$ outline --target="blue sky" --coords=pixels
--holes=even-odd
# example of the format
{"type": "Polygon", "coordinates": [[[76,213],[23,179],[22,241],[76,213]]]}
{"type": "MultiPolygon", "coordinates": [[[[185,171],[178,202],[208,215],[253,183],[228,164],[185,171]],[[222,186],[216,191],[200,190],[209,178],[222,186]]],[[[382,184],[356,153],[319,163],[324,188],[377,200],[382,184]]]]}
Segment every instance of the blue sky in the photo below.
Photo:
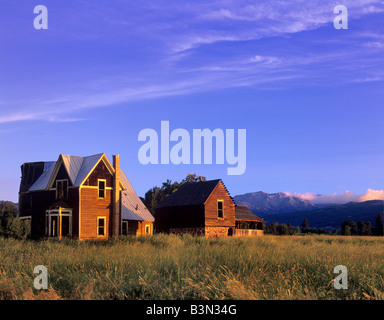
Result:
{"type": "Polygon", "coordinates": [[[104,152],[111,159],[112,154],[120,153],[121,165],[140,197],[150,188],[168,179],[179,180],[194,172],[210,179],[222,178],[232,195],[261,190],[272,192],[345,194],[347,190],[357,195],[384,188],[384,2],[379,0],[335,1],[159,1],[103,1],[97,0],[49,1],[3,0],[0,5],[0,139],[0,199],[16,201],[22,162],[57,160],[59,153],[84,156],[104,152]],[[247,170],[242,176],[227,176],[227,165],[141,165],[137,156],[141,143],[137,139],[139,131],[150,127],[160,132],[160,120],[168,120],[172,129],[247,129],[247,170]],[[40,3],[48,7],[48,30],[34,30],[34,7],[40,3]],[[348,30],[335,30],[333,8],[340,3],[348,8],[348,30]]]}

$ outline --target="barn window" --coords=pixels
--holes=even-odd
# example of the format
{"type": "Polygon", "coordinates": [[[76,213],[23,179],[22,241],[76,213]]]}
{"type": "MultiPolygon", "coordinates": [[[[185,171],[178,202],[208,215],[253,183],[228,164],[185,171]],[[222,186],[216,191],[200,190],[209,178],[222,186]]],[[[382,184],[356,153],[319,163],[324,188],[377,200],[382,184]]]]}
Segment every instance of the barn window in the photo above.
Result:
{"type": "Polygon", "coordinates": [[[98,197],[101,198],[105,198],[106,182],[106,180],[100,180],[99,178],[98,183],[98,197]]]}
{"type": "Polygon", "coordinates": [[[122,221],[122,235],[128,235],[128,221],[122,221]]]}
{"type": "Polygon", "coordinates": [[[222,200],[218,200],[217,205],[217,212],[218,218],[223,218],[223,210],[224,212],[223,206],[223,202],[222,200]]]}
{"type": "Polygon", "coordinates": [[[145,227],[145,232],[146,234],[150,234],[150,227],[151,226],[147,225],[145,227]]]}
{"type": "Polygon", "coordinates": [[[56,198],[60,200],[63,199],[67,199],[68,197],[68,180],[57,180],[56,183],[56,198]]]}
{"type": "Polygon", "coordinates": [[[106,232],[105,234],[106,224],[106,218],[104,217],[98,217],[97,230],[97,235],[100,236],[105,236],[106,232]]]}

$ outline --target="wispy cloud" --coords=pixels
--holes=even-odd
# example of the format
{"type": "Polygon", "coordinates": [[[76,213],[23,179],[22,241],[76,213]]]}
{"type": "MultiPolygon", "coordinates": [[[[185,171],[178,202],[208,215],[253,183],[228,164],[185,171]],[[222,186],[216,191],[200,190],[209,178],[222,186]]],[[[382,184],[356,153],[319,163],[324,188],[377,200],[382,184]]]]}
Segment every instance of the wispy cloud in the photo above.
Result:
{"type": "MultiPolygon", "coordinates": [[[[54,122],[71,122],[85,120],[75,112],[90,108],[97,108],[126,102],[129,109],[129,102],[239,87],[255,87],[261,89],[272,87],[284,87],[377,81],[383,81],[383,38],[379,30],[369,32],[365,30],[350,31],[319,38],[296,39],[303,31],[314,31],[334,20],[333,6],[339,4],[337,0],[307,1],[296,0],[287,2],[234,0],[181,2],[176,5],[170,2],[135,2],[127,6],[126,1],[118,0],[111,7],[107,1],[90,2],[74,1],[75,9],[70,10],[60,7],[62,14],[51,25],[47,37],[57,36],[64,41],[67,47],[74,46],[74,58],[70,62],[71,68],[65,59],[56,61],[52,55],[51,67],[39,76],[40,84],[32,89],[27,86],[18,85],[18,81],[0,93],[1,103],[0,123],[34,120],[42,120],[54,122]],[[96,42],[102,44],[82,54],[83,46],[79,47],[79,42],[94,46],[96,42]],[[119,52],[124,52],[127,58],[115,57],[119,52]],[[283,40],[290,37],[289,45],[283,40]],[[64,60],[67,66],[60,67],[64,60]]],[[[383,3],[379,0],[358,0],[348,4],[350,19],[354,20],[366,15],[383,12],[383,3]]],[[[36,84],[34,69],[30,78],[26,72],[24,82],[36,84]]],[[[0,79],[0,85],[8,86],[9,81],[0,79]]]]}
{"type": "Polygon", "coordinates": [[[362,194],[357,194],[351,191],[346,190],[344,193],[340,194],[336,193],[330,194],[318,194],[307,192],[309,193],[298,193],[284,192],[288,195],[298,197],[305,200],[308,200],[315,204],[342,204],[350,202],[361,202],[371,200],[384,200],[384,190],[380,190],[368,189],[366,193],[362,194]]]}

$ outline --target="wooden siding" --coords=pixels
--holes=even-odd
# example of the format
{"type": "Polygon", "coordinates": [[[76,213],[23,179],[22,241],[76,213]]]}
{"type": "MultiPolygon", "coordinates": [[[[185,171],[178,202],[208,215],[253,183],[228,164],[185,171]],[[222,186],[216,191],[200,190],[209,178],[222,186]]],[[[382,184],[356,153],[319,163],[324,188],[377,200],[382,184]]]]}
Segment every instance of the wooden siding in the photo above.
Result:
{"type": "Polygon", "coordinates": [[[80,229],[81,227],[80,236],[81,240],[89,239],[91,240],[106,239],[111,236],[111,220],[112,210],[111,199],[112,191],[107,189],[105,194],[105,198],[98,198],[98,189],[92,188],[82,187],[80,190],[80,198],[81,196],[80,205],[80,229]],[[106,217],[106,233],[105,237],[97,235],[97,225],[98,217],[106,217]]]}
{"type": "Polygon", "coordinates": [[[205,204],[205,227],[235,227],[235,205],[233,201],[229,195],[227,191],[220,181],[207,200],[205,204]],[[223,214],[223,218],[218,218],[217,208],[217,204],[218,200],[223,200],[223,206],[224,210],[223,214]]]}
{"type": "Polygon", "coordinates": [[[112,187],[113,181],[113,176],[109,171],[106,166],[103,160],[101,160],[84,183],[83,185],[86,186],[98,186],[98,179],[105,179],[106,181],[106,187],[112,187]]]}
{"type": "Polygon", "coordinates": [[[60,167],[53,183],[52,188],[56,188],[56,181],[58,180],[62,180],[67,179],[68,181],[68,187],[72,186],[72,184],[69,178],[69,176],[65,168],[63,162],[60,166],[60,167]]]}
{"type": "Polygon", "coordinates": [[[153,223],[150,221],[139,221],[138,223],[138,227],[136,235],[139,236],[143,236],[152,235],[153,233],[153,223]],[[150,230],[149,234],[148,235],[145,231],[146,226],[149,226],[150,230]]]}

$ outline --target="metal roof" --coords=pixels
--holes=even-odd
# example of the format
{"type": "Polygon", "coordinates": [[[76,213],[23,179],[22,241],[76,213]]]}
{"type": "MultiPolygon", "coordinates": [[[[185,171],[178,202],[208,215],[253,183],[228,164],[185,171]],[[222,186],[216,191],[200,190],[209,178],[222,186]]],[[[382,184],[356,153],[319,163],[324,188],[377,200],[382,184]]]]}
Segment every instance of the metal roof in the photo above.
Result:
{"type": "MultiPolygon", "coordinates": [[[[63,162],[64,166],[68,172],[69,178],[73,186],[79,187],[84,180],[93,168],[103,155],[103,154],[94,155],[85,157],[65,155],[61,155],[63,162]]],[[[57,160],[52,162],[45,162],[44,171],[43,173],[29,189],[29,191],[36,191],[45,190],[47,187],[50,179],[58,162],[57,160]]]]}
{"type": "MultiPolygon", "coordinates": [[[[136,193],[123,171],[120,168],[120,179],[122,183],[127,189],[122,191],[122,219],[127,220],[150,221],[154,221],[154,217],[146,207],[136,193]]],[[[61,155],[62,160],[67,171],[72,184],[76,187],[79,187],[94,167],[104,154],[100,154],[84,157],[77,156],[61,155]]],[[[29,189],[29,191],[36,191],[45,190],[47,187],[58,161],[44,162],[44,172],[29,189]]]]}
{"type": "Polygon", "coordinates": [[[257,221],[261,221],[262,219],[256,216],[251,210],[244,206],[237,206],[236,204],[235,211],[235,219],[240,220],[257,221]]]}
{"type": "Polygon", "coordinates": [[[120,179],[127,189],[122,191],[122,219],[125,220],[151,221],[154,221],[154,217],[150,212],[145,206],[139,197],[134,190],[132,186],[121,168],[120,171],[120,179]]]}
{"type": "Polygon", "coordinates": [[[44,170],[42,174],[41,175],[29,189],[29,191],[32,191],[45,190],[48,184],[50,178],[52,174],[55,167],[56,162],[54,161],[52,162],[45,162],[44,165],[44,170]]]}
{"type": "MultiPolygon", "coordinates": [[[[103,155],[104,154],[98,154],[93,156],[83,157],[83,158],[81,166],[76,175],[76,180],[75,178],[74,185],[75,187],[79,187],[90,172],[103,155]]],[[[76,159],[73,161],[76,162],[76,159]]]]}
{"type": "Polygon", "coordinates": [[[182,206],[193,205],[203,205],[206,201],[217,185],[221,180],[217,178],[217,180],[204,181],[194,182],[186,182],[179,187],[176,191],[163,200],[160,204],[156,206],[156,209],[166,207],[182,206]]]}

